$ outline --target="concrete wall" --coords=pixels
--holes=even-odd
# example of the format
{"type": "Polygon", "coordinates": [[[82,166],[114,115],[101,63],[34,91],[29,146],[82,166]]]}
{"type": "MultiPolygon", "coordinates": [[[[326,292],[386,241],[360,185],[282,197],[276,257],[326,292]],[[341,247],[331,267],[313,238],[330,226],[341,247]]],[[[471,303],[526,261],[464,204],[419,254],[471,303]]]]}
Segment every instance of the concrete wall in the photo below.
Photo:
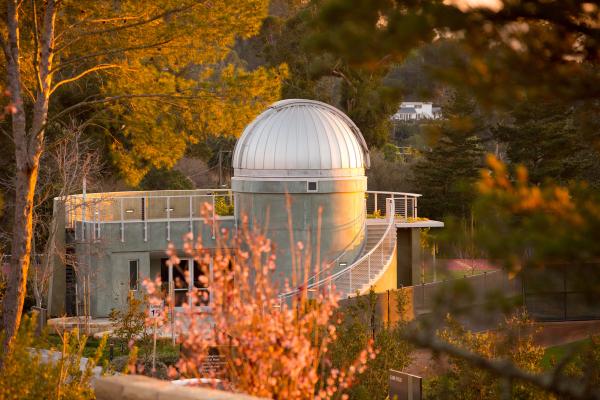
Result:
{"type": "Polygon", "coordinates": [[[95,380],[94,385],[94,390],[97,400],[190,400],[194,399],[199,400],[258,400],[259,398],[251,396],[203,388],[185,387],[179,386],[169,382],[138,375],[122,375],[118,376],[101,377],[95,380]]]}
{"type": "Polygon", "coordinates": [[[338,179],[324,179],[308,177],[304,180],[275,179],[255,180],[248,178],[234,177],[232,181],[236,207],[235,212],[236,218],[240,219],[244,216],[249,216],[251,225],[261,227],[277,247],[277,271],[288,278],[293,275],[293,258],[299,259],[295,249],[297,242],[302,242],[305,247],[310,249],[312,270],[320,262],[330,262],[343,255],[337,262],[352,263],[360,253],[364,245],[365,203],[366,177],[361,177],[338,179]],[[316,192],[307,192],[307,186],[308,181],[318,183],[316,192]]]}
{"type": "Polygon", "coordinates": [[[373,290],[377,293],[381,293],[385,292],[389,290],[394,290],[398,288],[398,279],[397,256],[397,249],[394,253],[389,266],[382,276],[381,276],[373,286],[373,290]]]}
{"type": "Polygon", "coordinates": [[[64,315],[65,311],[65,296],[66,288],[65,265],[64,263],[66,238],[65,221],[65,207],[63,201],[55,199],[53,203],[53,219],[52,223],[55,228],[55,233],[53,243],[50,248],[54,250],[52,257],[52,273],[49,284],[48,293],[48,316],[64,315]]]}
{"type": "Polygon", "coordinates": [[[344,255],[338,262],[352,263],[362,250],[364,239],[364,193],[308,194],[290,194],[290,206],[286,203],[285,196],[280,194],[238,193],[236,200],[237,207],[236,214],[252,216],[251,223],[266,230],[266,234],[276,246],[277,262],[277,271],[288,277],[292,277],[292,258],[299,255],[291,250],[298,242],[302,242],[306,249],[310,249],[312,258],[310,265],[313,269],[319,262],[331,262],[344,252],[344,255]],[[319,227],[319,217],[322,222],[319,227]]]}
{"type": "Polygon", "coordinates": [[[420,228],[397,228],[397,246],[398,280],[397,287],[409,286],[421,283],[420,271],[421,257],[420,232],[420,228]]]}

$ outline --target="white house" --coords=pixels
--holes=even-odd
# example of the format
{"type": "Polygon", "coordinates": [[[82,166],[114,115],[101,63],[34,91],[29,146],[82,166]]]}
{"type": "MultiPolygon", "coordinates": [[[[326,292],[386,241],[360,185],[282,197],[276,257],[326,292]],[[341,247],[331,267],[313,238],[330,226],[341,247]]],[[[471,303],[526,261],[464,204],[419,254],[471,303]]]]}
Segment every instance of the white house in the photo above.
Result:
{"type": "Polygon", "coordinates": [[[399,109],[391,118],[394,121],[405,121],[429,119],[437,119],[442,118],[441,107],[433,106],[433,102],[402,102],[399,109]]]}

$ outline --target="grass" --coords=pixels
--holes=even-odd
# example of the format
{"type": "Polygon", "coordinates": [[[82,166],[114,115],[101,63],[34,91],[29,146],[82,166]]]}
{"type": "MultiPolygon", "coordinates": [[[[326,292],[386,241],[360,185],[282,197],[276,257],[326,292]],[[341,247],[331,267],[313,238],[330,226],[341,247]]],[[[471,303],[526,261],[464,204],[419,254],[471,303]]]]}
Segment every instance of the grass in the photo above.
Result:
{"type": "MultiPolygon", "coordinates": [[[[161,339],[157,341],[157,358],[167,358],[171,359],[177,357],[179,354],[179,345],[172,346],[170,339],[161,339]]],[[[59,351],[62,346],[62,341],[60,336],[56,334],[48,334],[41,346],[45,348],[53,348],[59,351]]],[[[93,337],[88,337],[83,353],[83,357],[90,357],[94,355],[99,345],[100,340],[93,337]]],[[[113,353],[113,358],[130,355],[128,345],[114,342],[113,353]]],[[[111,340],[109,340],[100,361],[100,364],[109,358],[110,352],[110,346],[111,340]]],[[[140,353],[151,353],[152,349],[151,348],[146,348],[140,349],[140,353]]]]}
{"type": "Polygon", "coordinates": [[[560,345],[554,346],[546,348],[544,356],[542,362],[543,367],[547,370],[553,368],[553,366],[571,352],[576,351],[583,346],[590,343],[590,339],[585,339],[577,341],[567,343],[560,345]]]}

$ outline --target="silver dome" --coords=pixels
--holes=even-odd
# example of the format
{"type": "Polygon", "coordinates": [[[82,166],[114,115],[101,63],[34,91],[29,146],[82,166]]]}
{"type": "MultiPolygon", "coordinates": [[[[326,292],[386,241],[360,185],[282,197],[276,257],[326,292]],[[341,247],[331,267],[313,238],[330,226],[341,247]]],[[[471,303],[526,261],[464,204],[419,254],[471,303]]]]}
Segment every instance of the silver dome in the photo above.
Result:
{"type": "Polygon", "coordinates": [[[239,177],[258,178],[262,177],[273,178],[296,177],[345,177],[364,176],[364,170],[370,166],[368,149],[360,131],[350,118],[336,108],[318,101],[299,99],[281,100],[273,104],[246,127],[235,147],[233,158],[234,176],[239,177]]]}

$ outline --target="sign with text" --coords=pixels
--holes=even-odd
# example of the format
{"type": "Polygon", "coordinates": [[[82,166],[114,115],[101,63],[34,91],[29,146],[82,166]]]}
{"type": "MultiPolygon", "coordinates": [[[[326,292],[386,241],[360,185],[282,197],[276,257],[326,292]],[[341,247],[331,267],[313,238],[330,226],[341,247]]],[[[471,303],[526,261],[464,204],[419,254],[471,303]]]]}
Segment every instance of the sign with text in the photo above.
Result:
{"type": "Polygon", "coordinates": [[[422,378],[414,375],[394,370],[389,370],[389,400],[421,400],[422,396],[422,378]]]}
{"type": "Polygon", "coordinates": [[[149,314],[150,318],[160,318],[163,312],[164,308],[164,301],[163,301],[159,304],[150,304],[149,307],[149,314]]]}

